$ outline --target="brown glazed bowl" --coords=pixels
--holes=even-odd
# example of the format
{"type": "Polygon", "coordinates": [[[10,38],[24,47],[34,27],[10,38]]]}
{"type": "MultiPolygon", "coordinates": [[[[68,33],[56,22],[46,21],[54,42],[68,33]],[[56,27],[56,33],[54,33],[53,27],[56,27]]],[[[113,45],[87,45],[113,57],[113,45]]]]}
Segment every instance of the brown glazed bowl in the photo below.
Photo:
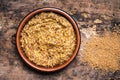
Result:
{"type": "Polygon", "coordinates": [[[67,66],[75,57],[78,52],[80,46],[81,36],[80,38],[80,33],[78,29],[78,27],[76,23],[71,16],[62,10],[54,8],[43,8],[35,10],[34,11],[30,13],[23,19],[19,25],[16,36],[16,42],[17,48],[19,52],[20,55],[25,62],[30,66],[37,70],[47,72],[51,72],[59,70],[67,66]],[[20,34],[23,28],[27,22],[28,20],[29,22],[29,18],[30,19],[35,15],[42,12],[46,12],[47,11],[53,12],[59,14],[69,20],[73,26],[75,33],[76,33],[77,41],[76,47],[73,54],[69,60],[61,65],[51,68],[47,68],[35,65],[34,63],[30,61],[24,53],[21,47],[20,42],[20,34]]]}

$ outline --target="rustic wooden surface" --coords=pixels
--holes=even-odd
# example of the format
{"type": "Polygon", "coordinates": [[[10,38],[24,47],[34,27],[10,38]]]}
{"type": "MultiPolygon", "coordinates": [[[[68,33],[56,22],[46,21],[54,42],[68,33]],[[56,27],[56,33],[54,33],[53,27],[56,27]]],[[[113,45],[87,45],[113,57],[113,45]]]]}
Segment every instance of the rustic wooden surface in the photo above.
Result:
{"type": "Polygon", "coordinates": [[[97,26],[95,30],[100,34],[104,32],[104,27],[109,30],[111,30],[113,29],[111,28],[116,26],[120,28],[120,0],[0,0],[0,80],[120,80],[120,71],[110,72],[105,73],[103,74],[100,70],[92,69],[91,68],[88,64],[81,61],[81,49],[78,54],[72,63],[67,67],[59,71],[52,73],[45,73],[37,71],[26,65],[21,58],[18,53],[15,42],[15,38],[17,29],[20,22],[27,14],[35,9],[41,8],[44,7],[54,7],[59,8],[67,12],[75,19],[78,24],[79,28],[81,32],[82,37],[82,41],[83,43],[81,45],[82,47],[85,39],[86,39],[84,36],[84,31],[86,31],[88,27],[97,26]],[[95,22],[96,19],[102,20],[101,21],[95,22]]]}

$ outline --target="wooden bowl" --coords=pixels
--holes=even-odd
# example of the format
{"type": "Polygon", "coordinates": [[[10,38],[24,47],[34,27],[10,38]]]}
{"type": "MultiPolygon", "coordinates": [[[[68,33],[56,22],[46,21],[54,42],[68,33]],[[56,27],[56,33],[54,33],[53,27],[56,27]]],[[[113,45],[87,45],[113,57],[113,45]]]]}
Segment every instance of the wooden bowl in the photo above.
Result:
{"type": "Polygon", "coordinates": [[[40,71],[51,72],[59,70],[67,66],[75,57],[78,52],[80,46],[81,36],[80,38],[80,33],[78,27],[76,23],[71,16],[62,10],[54,8],[41,8],[43,9],[38,9],[33,11],[26,16],[21,22],[19,25],[16,36],[16,42],[17,48],[19,52],[19,53],[22,58],[27,64],[35,69],[39,70],[40,71]],[[76,35],[77,41],[76,47],[74,51],[74,52],[69,60],[61,65],[51,68],[47,68],[39,66],[30,61],[24,53],[21,47],[20,42],[20,34],[23,28],[27,22],[28,21],[35,15],[42,12],[47,12],[45,11],[49,11],[59,14],[64,17],[68,20],[69,20],[71,24],[72,24],[76,35]]]}

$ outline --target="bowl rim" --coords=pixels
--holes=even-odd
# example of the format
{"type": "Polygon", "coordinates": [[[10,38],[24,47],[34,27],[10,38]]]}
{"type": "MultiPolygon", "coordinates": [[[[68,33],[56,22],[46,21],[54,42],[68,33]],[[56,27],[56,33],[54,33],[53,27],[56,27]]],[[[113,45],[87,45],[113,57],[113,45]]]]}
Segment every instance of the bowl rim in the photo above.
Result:
{"type": "Polygon", "coordinates": [[[57,71],[67,66],[69,65],[67,64],[70,64],[73,60],[77,54],[79,50],[81,42],[81,37],[79,29],[77,24],[75,20],[66,12],[60,9],[51,7],[44,7],[46,8],[41,8],[34,10],[26,15],[19,24],[16,35],[16,45],[19,53],[21,57],[24,61],[25,62],[30,66],[35,69],[40,71],[49,72],[57,71]],[[27,58],[22,49],[20,46],[21,46],[20,43],[20,34],[25,25],[28,20],[29,22],[29,19],[33,17],[35,15],[42,12],[46,12],[47,11],[54,12],[59,14],[63,16],[68,19],[73,26],[76,36],[77,40],[75,41],[77,41],[75,49],[70,59],[66,62],[58,66],[51,68],[47,68],[39,66],[36,65],[27,58]]]}

